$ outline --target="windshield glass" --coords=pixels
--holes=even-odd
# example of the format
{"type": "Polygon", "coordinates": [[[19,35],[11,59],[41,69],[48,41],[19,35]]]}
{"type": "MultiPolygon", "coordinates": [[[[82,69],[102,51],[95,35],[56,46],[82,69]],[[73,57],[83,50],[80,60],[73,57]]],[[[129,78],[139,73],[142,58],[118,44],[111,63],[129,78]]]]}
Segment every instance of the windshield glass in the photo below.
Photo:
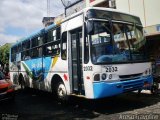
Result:
{"type": "Polygon", "coordinates": [[[144,52],[144,48],[145,40],[143,36],[143,34],[142,27],[137,26],[133,24],[133,25],[121,23],[112,23],[112,25],[107,22],[98,21],[94,21],[93,24],[93,31],[91,35],[90,33],[91,47],[91,54],[92,62],[96,64],[97,63],[106,63],[116,62],[124,62],[141,61],[146,59],[144,52]]]}

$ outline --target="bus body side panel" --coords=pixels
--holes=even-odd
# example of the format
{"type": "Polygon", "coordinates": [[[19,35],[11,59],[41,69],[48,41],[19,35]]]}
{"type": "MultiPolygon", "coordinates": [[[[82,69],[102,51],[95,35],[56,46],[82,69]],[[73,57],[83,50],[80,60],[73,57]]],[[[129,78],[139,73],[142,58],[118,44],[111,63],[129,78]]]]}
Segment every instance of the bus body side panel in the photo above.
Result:
{"type": "Polygon", "coordinates": [[[69,86],[68,77],[68,66],[66,61],[61,60],[61,58],[57,56],[53,57],[44,57],[43,60],[43,65],[42,62],[42,58],[40,58],[24,61],[22,63],[22,71],[24,71],[26,72],[23,72],[24,80],[25,78],[26,85],[32,88],[34,88],[47,91],[52,91],[51,86],[51,82],[52,78],[55,74],[60,76],[64,83],[66,87],[67,91],[68,94],[70,90],[69,86]]]}
{"type": "MultiPolygon", "coordinates": [[[[73,93],[73,88],[72,90],[73,84],[72,86],[73,81],[72,76],[72,52],[75,52],[70,49],[72,49],[71,42],[71,33],[69,33],[77,28],[79,28],[83,26],[83,14],[81,13],[76,16],[74,16],[74,17],[67,20],[61,24],[61,26],[62,30],[61,28],[62,33],[65,32],[67,32],[67,44],[68,48],[67,50],[68,62],[67,60],[68,66],[68,71],[69,71],[68,73],[69,83],[67,83],[67,87],[70,88],[70,93],[73,93]]],[[[85,88],[85,82],[84,84],[84,90],[85,88]]],[[[83,40],[82,38],[82,42],[83,44],[83,40]]],[[[82,65],[83,67],[83,63],[82,61],[82,65]]],[[[83,32],[82,33],[83,35],[83,32]]],[[[81,69],[80,70],[81,72],[81,69]]]]}
{"type": "Polygon", "coordinates": [[[51,85],[51,81],[54,75],[59,75],[63,81],[63,82],[65,85],[67,92],[67,94],[70,94],[70,87],[69,82],[68,67],[68,61],[67,60],[63,60],[59,57],[56,57],[52,58],[52,63],[49,73],[47,77],[47,80],[50,87],[51,85]]]}
{"type": "Polygon", "coordinates": [[[90,61],[88,64],[84,64],[83,68],[83,72],[84,78],[85,87],[86,91],[85,89],[86,98],[93,99],[94,98],[94,94],[93,81],[93,75],[99,72],[100,70],[101,72],[101,66],[94,66],[93,68],[93,65],[90,61]],[[88,69],[91,68],[93,69],[88,69]]]}
{"type": "Polygon", "coordinates": [[[15,84],[19,84],[18,79],[18,74],[19,76],[18,72],[18,68],[16,64],[17,63],[12,62],[11,61],[9,65],[10,67],[10,77],[11,81],[15,84]]]}

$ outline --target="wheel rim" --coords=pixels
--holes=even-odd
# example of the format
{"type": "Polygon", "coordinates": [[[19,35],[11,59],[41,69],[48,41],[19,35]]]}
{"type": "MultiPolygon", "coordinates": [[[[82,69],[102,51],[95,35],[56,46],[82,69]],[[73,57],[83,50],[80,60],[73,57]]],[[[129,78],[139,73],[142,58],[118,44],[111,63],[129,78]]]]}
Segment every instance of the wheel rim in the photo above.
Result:
{"type": "Polygon", "coordinates": [[[66,90],[64,84],[59,84],[58,91],[57,90],[58,94],[58,97],[61,99],[65,99],[66,94],[66,90]]]}

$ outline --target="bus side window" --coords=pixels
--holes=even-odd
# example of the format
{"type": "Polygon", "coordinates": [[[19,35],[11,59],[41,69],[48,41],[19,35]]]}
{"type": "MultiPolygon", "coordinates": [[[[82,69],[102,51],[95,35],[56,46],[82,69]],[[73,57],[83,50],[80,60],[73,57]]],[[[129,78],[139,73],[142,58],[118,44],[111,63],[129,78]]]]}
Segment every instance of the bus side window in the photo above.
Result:
{"type": "Polygon", "coordinates": [[[12,62],[16,61],[16,45],[15,47],[11,48],[11,62],[12,62]]]}
{"type": "Polygon", "coordinates": [[[59,26],[56,30],[56,39],[59,40],[60,39],[60,35],[61,31],[59,26]]]}
{"type": "Polygon", "coordinates": [[[56,31],[57,30],[53,29],[47,32],[47,38],[45,42],[48,43],[49,42],[56,41],[57,37],[56,39],[56,31]]]}
{"type": "Polygon", "coordinates": [[[52,44],[48,44],[50,45],[45,45],[44,48],[44,55],[47,56],[52,56],[52,51],[53,47],[52,44]]]}
{"type": "Polygon", "coordinates": [[[68,59],[67,58],[67,32],[63,32],[62,34],[62,38],[61,51],[61,58],[64,60],[68,59]]]}
{"type": "Polygon", "coordinates": [[[26,41],[22,42],[22,53],[21,57],[23,57],[20,59],[24,60],[27,60],[31,58],[30,55],[30,43],[31,43],[29,39],[26,41]]]}

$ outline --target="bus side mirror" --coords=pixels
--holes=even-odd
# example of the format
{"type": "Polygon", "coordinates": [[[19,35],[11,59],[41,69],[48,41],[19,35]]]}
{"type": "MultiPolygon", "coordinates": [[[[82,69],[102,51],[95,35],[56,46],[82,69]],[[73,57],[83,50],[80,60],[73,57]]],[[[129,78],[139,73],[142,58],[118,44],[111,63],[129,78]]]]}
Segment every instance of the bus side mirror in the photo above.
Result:
{"type": "Polygon", "coordinates": [[[93,23],[93,21],[88,21],[86,27],[87,32],[89,35],[93,34],[94,30],[93,23]]]}

